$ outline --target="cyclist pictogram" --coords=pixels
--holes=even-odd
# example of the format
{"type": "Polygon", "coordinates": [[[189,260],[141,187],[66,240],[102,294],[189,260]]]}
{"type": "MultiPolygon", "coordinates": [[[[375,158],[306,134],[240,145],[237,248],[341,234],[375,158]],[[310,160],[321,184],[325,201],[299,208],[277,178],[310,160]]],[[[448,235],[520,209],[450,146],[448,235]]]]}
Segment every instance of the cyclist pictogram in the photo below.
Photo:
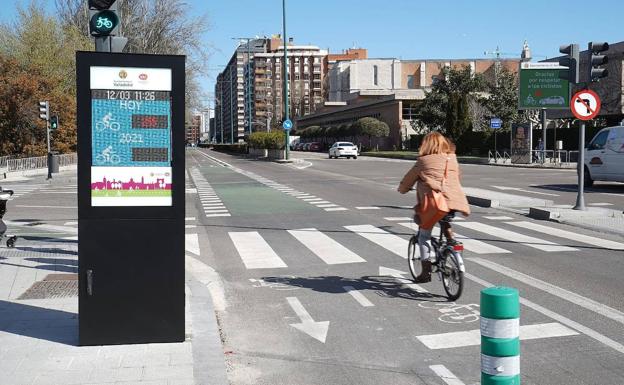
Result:
{"type": "Polygon", "coordinates": [[[113,146],[107,146],[101,153],[97,155],[95,159],[97,164],[109,164],[107,163],[113,164],[111,165],[117,164],[121,161],[120,157],[115,152],[112,147],[113,146]]]}
{"type": "Polygon", "coordinates": [[[100,132],[109,129],[112,131],[119,131],[120,127],[120,124],[113,118],[113,114],[109,112],[110,113],[108,113],[102,117],[101,121],[97,122],[96,123],[96,131],[100,132]]]}

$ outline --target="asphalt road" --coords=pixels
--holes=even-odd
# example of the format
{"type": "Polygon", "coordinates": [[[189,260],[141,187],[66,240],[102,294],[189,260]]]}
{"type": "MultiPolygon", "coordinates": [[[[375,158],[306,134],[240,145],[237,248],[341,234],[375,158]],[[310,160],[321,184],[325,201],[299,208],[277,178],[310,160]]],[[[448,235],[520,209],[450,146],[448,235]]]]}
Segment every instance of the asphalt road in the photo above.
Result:
{"type": "MultiPolygon", "coordinates": [[[[288,165],[242,159],[206,150],[192,150],[187,157],[187,166],[197,184],[199,199],[189,199],[187,205],[194,204],[206,237],[200,235],[201,261],[214,268],[223,282],[224,308],[219,315],[232,384],[478,384],[480,377],[480,348],[467,332],[479,329],[479,291],[487,285],[504,285],[518,288],[523,299],[521,320],[522,330],[522,384],[624,384],[624,302],[623,260],[624,239],[548,222],[538,222],[519,214],[474,207],[472,216],[454,224],[456,231],[464,237],[467,274],[465,293],[457,303],[448,303],[439,280],[418,286],[410,285],[404,253],[406,241],[413,232],[408,220],[414,195],[400,195],[394,189],[411,162],[364,158],[353,160],[328,160],[321,154],[293,154],[306,160],[288,165]],[[218,196],[219,206],[214,207],[214,193],[218,196]]],[[[497,186],[517,187],[533,192],[556,193],[558,202],[571,203],[573,193],[528,185],[570,185],[574,178],[573,171],[512,169],[484,166],[463,166],[465,185],[495,190],[497,186]]],[[[612,203],[612,207],[623,207],[624,199],[617,185],[611,195],[590,195],[587,203],[612,203]]]]}
{"type": "MultiPolygon", "coordinates": [[[[212,290],[231,384],[435,384],[468,385],[480,382],[480,348],[474,336],[479,327],[479,291],[488,285],[502,285],[518,288],[522,298],[521,383],[540,385],[586,384],[617,385],[624,384],[624,279],[624,239],[555,223],[532,220],[521,214],[474,207],[472,215],[453,224],[465,244],[466,286],[463,296],[455,303],[449,303],[439,280],[417,286],[411,284],[404,254],[407,240],[414,231],[409,218],[414,195],[399,195],[394,189],[412,162],[368,158],[329,160],[322,154],[293,154],[302,160],[292,165],[242,159],[206,150],[187,150],[187,263],[200,268],[204,283],[212,290]]],[[[52,183],[37,179],[1,183],[18,192],[6,216],[11,231],[31,239],[54,238],[76,239],[76,177],[57,176],[52,183]]],[[[493,186],[516,187],[533,193],[516,190],[512,193],[538,197],[534,192],[557,193],[557,203],[573,204],[575,193],[529,186],[573,183],[574,172],[462,165],[466,185],[502,191],[493,186]]],[[[620,185],[612,185],[607,193],[588,194],[587,203],[611,203],[611,208],[624,207],[624,197],[620,185]]]]}

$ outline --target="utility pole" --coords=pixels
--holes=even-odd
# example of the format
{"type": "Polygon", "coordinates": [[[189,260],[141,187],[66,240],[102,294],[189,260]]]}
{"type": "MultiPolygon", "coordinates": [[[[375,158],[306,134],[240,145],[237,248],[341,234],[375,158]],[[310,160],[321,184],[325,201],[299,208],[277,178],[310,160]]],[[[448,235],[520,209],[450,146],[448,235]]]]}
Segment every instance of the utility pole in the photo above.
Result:
{"type": "MultiPolygon", "coordinates": [[[[289,109],[288,86],[288,69],[287,46],[286,23],[286,0],[282,0],[283,10],[283,33],[284,55],[284,77],[283,75],[284,83],[284,117],[283,121],[289,120],[289,109]]],[[[289,130],[285,130],[286,143],[285,144],[285,159],[288,160],[289,158],[289,130]]]]}

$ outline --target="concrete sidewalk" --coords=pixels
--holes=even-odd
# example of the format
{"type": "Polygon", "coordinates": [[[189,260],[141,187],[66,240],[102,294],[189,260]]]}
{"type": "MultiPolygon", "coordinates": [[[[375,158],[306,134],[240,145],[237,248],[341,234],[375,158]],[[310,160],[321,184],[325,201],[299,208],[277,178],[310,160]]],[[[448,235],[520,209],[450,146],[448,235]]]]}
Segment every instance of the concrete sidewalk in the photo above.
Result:
{"type": "Polygon", "coordinates": [[[190,385],[227,384],[223,352],[209,290],[194,278],[192,271],[187,271],[186,341],[182,343],[78,347],[78,325],[77,242],[68,240],[31,241],[20,239],[14,249],[0,248],[0,385],[32,385],[101,384],[190,385]]]}

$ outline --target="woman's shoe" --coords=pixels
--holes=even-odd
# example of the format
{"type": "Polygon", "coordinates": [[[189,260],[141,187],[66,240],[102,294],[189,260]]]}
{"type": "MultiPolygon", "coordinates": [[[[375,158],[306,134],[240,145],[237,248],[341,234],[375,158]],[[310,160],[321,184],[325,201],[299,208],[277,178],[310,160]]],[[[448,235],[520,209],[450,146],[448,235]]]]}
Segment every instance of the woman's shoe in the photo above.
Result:
{"type": "Polygon", "coordinates": [[[422,271],[416,279],[415,278],[415,283],[426,283],[431,282],[431,277],[432,265],[431,261],[427,260],[421,260],[422,271]]]}

